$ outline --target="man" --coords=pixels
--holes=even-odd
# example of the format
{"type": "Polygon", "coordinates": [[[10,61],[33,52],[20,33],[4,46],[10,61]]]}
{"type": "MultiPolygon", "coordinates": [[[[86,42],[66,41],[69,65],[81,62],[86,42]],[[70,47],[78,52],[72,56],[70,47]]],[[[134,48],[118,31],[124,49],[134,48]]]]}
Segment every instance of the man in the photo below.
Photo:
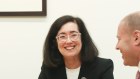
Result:
{"type": "Polygon", "coordinates": [[[117,34],[118,42],[116,46],[116,48],[118,51],[119,49],[122,54],[122,57],[124,61],[124,65],[129,66],[138,66],[138,67],[140,71],[140,61],[139,63],[140,59],[140,11],[138,12],[137,12],[130,14],[122,19],[122,20],[119,25],[117,34]]]}

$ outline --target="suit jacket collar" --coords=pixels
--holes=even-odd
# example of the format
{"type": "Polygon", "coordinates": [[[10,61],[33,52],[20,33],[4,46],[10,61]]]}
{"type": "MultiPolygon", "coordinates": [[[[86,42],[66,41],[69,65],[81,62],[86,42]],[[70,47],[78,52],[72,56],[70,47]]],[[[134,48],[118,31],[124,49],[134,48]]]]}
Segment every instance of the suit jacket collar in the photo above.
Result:
{"type": "MultiPolygon", "coordinates": [[[[67,79],[67,76],[65,66],[64,65],[59,67],[58,68],[52,69],[50,69],[49,74],[50,76],[51,74],[50,78],[53,79],[59,79],[57,78],[62,79],[67,79]]],[[[90,69],[91,64],[89,63],[84,63],[83,65],[82,63],[79,74],[78,79],[81,79],[83,77],[87,78],[88,74],[88,73],[90,69]]],[[[92,66],[93,66],[93,65],[92,64],[92,66]]]]}
{"type": "MultiPolygon", "coordinates": [[[[66,69],[64,64],[60,65],[59,67],[53,68],[48,68],[47,72],[48,70],[48,73],[47,73],[49,77],[47,78],[52,79],[67,79],[66,69]]],[[[98,62],[97,58],[96,57],[93,61],[89,62],[83,62],[81,65],[80,71],[79,74],[78,79],[82,79],[82,77],[88,78],[89,73],[91,76],[92,74],[90,74],[90,71],[91,69],[92,71],[96,69],[96,67],[94,66],[96,66],[98,62]]]]}

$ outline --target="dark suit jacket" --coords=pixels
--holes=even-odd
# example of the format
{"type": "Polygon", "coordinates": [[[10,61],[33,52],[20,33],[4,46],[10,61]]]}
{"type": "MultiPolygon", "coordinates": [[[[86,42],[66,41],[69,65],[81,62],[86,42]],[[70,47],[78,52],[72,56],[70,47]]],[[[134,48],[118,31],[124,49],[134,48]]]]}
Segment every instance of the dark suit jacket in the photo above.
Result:
{"type": "MultiPolygon", "coordinates": [[[[113,64],[112,60],[108,59],[105,59],[97,57],[92,63],[84,63],[81,65],[81,69],[80,70],[78,79],[114,79],[113,72],[113,64]],[[81,78],[84,77],[86,78],[81,78]]],[[[63,66],[56,68],[51,69],[46,67],[47,66],[43,64],[41,70],[41,72],[38,78],[39,79],[67,79],[65,68],[65,66],[63,66]]]]}

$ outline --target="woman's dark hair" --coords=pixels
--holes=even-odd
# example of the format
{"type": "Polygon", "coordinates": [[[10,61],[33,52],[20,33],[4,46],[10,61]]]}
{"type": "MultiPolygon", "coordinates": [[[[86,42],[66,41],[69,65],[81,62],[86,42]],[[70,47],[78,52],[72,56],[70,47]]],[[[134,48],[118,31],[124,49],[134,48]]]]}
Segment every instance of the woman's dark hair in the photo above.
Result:
{"type": "Polygon", "coordinates": [[[80,54],[82,55],[80,55],[81,59],[81,63],[88,62],[90,62],[94,60],[94,58],[98,56],[98,51],[91,38],[86,28],[84,23],[80,18],[71,16],[70,15],[67,15],[63,16],[59,18],[52,24],[47,36],[44,44],[43,53],[43,64],[45,64],[49,67],[57,67],[63,64],[64,64],[64,62],[63,57],[58,49],[57,45],[56,36],[58,32],[64,24],[68,23],[69,22],[73,22],[77,24],[78,26],[79,31],[81,34],[82,47],[81,50],[80,54]]]}

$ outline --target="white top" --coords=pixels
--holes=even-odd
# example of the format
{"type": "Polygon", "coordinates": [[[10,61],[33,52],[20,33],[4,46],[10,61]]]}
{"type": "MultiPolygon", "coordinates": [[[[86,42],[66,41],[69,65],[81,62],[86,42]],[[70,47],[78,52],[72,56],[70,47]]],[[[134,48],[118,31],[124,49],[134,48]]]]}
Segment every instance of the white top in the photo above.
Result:
{"type": "Polygon", "coordinates": [[[66,68],[67,79],[78,79],[79,74],[80,70],[80,67],[79,67],[75,69],[70,69],[66,68]]]}
{"type": "Polygon", "coordinates": [[[140,73],[140,62],[139,60],[138,69],[140,73]]]}

